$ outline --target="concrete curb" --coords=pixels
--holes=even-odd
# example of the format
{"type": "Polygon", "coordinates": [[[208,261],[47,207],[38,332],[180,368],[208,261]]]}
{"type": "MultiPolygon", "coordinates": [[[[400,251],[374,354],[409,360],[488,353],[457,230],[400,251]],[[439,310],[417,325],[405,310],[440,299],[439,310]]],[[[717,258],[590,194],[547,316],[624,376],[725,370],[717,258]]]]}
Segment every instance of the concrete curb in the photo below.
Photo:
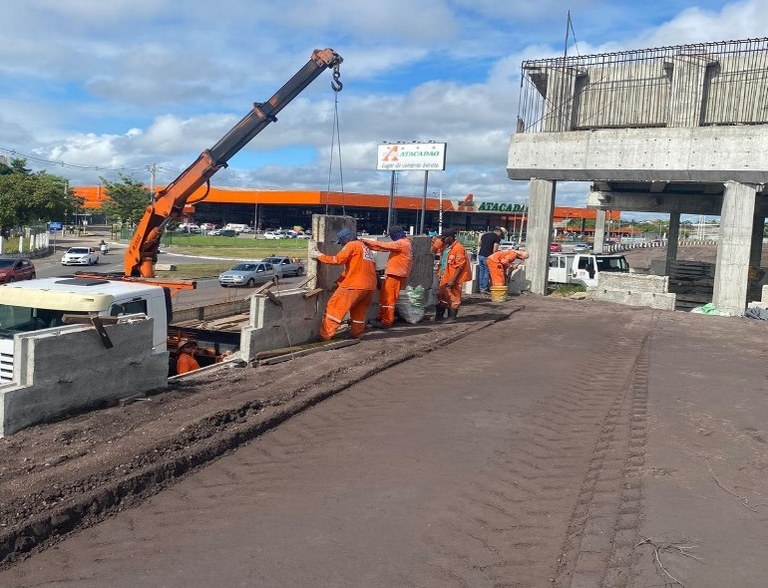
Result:
{"type": "MultiPolygon", "coordinates": [[[[206,417],[185,431],[186,439],[176,440],[179,455],[169,457],[148,465],[112,482],[76,496],[72,501],[64,501],[42,514],[0,532],[0,569],[6,568],[33,551],[40,550],[61,540],[66,533],[91,526],[107,518],[112,514],[137,505],[211,461],[254,439],[295,415],[389,368],[425,355],[508,318],[523,307],[501,312],[501,318],[476,322],[463,329],[453,331],[421,348],[403,350],[389,358],[371,365],[361,375],[351,378],[339,378],[314,386],[311,393],[274,406],[255,400],[206,417]]],[[[147,458],[152,459],[156,447],[144,453],[147,458]]],[[[90,485],[91,480],[82,480],[84,488],[90,485]]],[[[456,327],[464,326],[459,322],[456,327]]]]}

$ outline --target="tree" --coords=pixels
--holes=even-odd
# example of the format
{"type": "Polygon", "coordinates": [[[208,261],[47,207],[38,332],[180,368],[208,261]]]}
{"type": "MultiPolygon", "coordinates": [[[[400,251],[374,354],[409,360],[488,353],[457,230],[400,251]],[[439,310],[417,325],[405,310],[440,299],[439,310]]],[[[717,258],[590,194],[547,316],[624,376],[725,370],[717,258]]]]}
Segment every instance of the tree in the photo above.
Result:
{"type": "Polygon", "coordinates": [[[31,175],[32,173],[30,169],[26,168],[26,160],[24,159],[14,158],[10,160],[10,164],[0,161],[0,175],[20,174],[21,175],[31,175]]]}
{"type": "Polygon", "coordinates": [[[150,191],[142,183],[120,173],[120,181],[112,182],[101,177],[107,199],[102,205],[103,212],[113,221],[119,221],[123,223],[137,223],[141,218],[151,199],[150,191]]]}
{"type": "Polygon", "coordinates": [[[68,189],[66,179],[46,173],[45,171],[33,172],[25,167],[26,161],[22,159],[12,159],[10,164],[0,163],[0,227],[7,229],[14,226],[63,218],[77,208],[78,202],[72,191],[68,189]]]}

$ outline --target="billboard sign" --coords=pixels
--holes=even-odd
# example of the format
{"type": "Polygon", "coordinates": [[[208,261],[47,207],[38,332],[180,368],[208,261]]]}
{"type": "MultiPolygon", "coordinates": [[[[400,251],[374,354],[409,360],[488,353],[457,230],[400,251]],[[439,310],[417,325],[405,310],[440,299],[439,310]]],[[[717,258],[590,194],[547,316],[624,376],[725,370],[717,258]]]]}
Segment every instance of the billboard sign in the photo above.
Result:
{"type": "Polygon", "coordinates": [[[446,148],[447,143],[387,143],[378,145],[377,166],[377,171],[405,171],[410,170],[433,171],[441,171],[445,170],[446,148]]]}

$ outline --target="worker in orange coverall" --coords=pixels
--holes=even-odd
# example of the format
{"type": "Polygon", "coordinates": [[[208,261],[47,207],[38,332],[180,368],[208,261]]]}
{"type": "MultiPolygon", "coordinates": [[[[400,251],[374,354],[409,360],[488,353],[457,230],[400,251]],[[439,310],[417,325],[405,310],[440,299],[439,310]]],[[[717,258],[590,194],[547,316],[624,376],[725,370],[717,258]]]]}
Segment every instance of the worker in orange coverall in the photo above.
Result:
{"type": "Polygon", "coordinates": [[[393,224],[388,233],[392,242],[382,242],[370,240],[362,240],[371,250],[389,253],[385,273],[385,279],[379,294],[379,310],[377,320],[371,323],[372,327],[386,329],[392,326],[395,316],[395,304],[403,287],[405,287],[413,265],[412,242],[402,227],[393,224]]]}
{"type": "Polygon", "coordinates": [[[194,351],[197,345],[195,341],[187,340],[180,340],[178,348],[178,354],[176,364],[176,370],[177,374],[182,374],[199,369],[200,367],[194,355],[194,351]]]}
{"type": "Polygon", "coordinates": [[[469,260],[462,244],[456,238],[455,230],[448,229],[439,238],[443,245],[438,271],[439,284],[437,295],[438,302],[436,308],[435,321],[453,322],[456,320],[461,301],[461,290],[463,283],[472,279],[469,260]],[[448,317],[444,318],[447,310],[448,317]]]}
{"type": "Polygon", "coordinates": [[[326,255],[316,251],[310,252],[310,257],[322,263],[346,266],[337,283],[337,288],[333,293],[326,306],[326,311],[320,329],[320,337],[324,340],[331,340],[348,312],[350,316],[350,333],[353,338],[361,338],[364,331],[366,314],[376,288],[377,280],[374,257],[369,248],[349,229],[345,228],[337,233],[337,243],[344,246],[335,256],[326,255]]]}
{"type": "Polygon", "coordinates": [[[512,249],[510,250],[498,250],[487,257],[487,263],[490,276],[491,286],[504,286],[506,283],[506,271],[512,265],[515,260],[526,260],[529,256],[528,252],[512,249]]]}

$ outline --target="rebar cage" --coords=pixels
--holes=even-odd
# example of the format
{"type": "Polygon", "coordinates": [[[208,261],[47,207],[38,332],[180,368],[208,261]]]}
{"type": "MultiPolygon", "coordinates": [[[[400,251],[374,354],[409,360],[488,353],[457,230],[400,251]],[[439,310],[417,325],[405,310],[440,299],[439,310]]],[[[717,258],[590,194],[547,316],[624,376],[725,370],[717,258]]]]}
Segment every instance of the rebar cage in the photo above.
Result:
{"type": "Polygon", "coordinates": [[[523,61],[522,66],[517,132],[555,132],[609,128],[665,127],[768,124],[768,38],[761,38],[674,46],[582,56],[573,56],[523,61]]]}

